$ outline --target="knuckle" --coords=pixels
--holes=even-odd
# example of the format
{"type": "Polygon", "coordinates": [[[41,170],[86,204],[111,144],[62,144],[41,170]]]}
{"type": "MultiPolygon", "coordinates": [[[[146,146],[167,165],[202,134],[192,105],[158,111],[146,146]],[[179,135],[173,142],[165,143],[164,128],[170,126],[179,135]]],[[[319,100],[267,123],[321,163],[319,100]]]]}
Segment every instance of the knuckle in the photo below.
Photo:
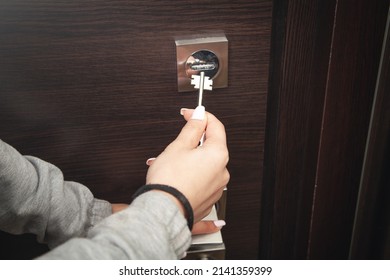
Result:
{"type": "Polygon", "coordinates": [[[227,165],[230,159],[230,157],[228,149],[226,148],[224,152],[225,165],[227,165]]]}
{"type": "Polygon", "coordinates": [[[230,180],[230,176],[231,177],[229,172],[226,168],[224,174],[224,186],[226,186],[230,180]]]}
{"type": "Polygon", "coordinates": [[[229,152],[226,146],[225,147],[221,147],[221,149],[219,151],[219,156],[221,161],[224,165],[225,167],[228,164],[229,160],[229,152]]]}

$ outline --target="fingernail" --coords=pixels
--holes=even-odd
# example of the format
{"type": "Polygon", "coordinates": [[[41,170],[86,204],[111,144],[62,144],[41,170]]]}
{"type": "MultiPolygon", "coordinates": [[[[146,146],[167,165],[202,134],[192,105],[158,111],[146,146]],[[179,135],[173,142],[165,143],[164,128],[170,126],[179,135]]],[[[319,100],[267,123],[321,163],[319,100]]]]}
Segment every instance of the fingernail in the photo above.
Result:
{"type": "Polygon", "coordinates": [[[213,221],[214,225],[219,228],[221,228],[226,225],[226,222],[223,220],[217,220],[213,221]]]}
{"type": "Polygon", "coordinates": [[[150,166],[154,161],[156,158],[149,158],[148,160],[147,158],[146,165],[150,166]]]}
{"type": "Polygon", "coordinates": [[[185,112],[186,111],[189,109],[185,108],[181,108],[180,110],[180,114],[183,116],[185,112]]]}
{"type": "Polygon", "coordinates": [[[203,120],[205,116],[205,107],[203,106],[197,106],[192,115],[191,119],[194,120],[203,120]]]}

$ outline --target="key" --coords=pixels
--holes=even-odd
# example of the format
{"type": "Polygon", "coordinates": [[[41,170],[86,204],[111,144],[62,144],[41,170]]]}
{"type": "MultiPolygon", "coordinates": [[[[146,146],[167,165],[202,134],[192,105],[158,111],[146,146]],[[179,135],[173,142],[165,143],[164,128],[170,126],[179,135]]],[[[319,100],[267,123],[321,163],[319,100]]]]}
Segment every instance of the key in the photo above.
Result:
{"type": "Polygon", "coordinates": [[[202,106],[203,92],[205,90],[212,90],[213,80],[212,80],[208,77],[204,75],[206,74],[202,71],[201,73],[200,71],[200,75],[192,75],[192,77],[191,84],[194,85],[194,88],[199,90],[198,106],[202,106]]]}
{"type": "MultiPolygon", "coordinates": [[[[212,80],[208,77],[204,75],[206,74],[202,71],[201,73],[200,71],[200,75],[192,75],[192,77],[191,84],[195,86],[194,87],[195,89],[199,89],[198,98],[198,107],[201,106],[202,106],[203,96],[203,91],[206,90],[212,90],[213,80],[212,80]]],[[[204,141],[205,134],[203,133],[199,146],[202,146],[204,141]]]]}

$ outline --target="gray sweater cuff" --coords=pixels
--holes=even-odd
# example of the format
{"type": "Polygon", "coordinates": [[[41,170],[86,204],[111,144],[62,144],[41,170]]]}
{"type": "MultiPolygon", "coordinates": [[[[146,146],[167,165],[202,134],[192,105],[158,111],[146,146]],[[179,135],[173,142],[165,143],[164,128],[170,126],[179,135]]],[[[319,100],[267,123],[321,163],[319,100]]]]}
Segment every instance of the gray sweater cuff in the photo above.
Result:
{"type": "MultiPolygon", "coordinates": [[[[191,243],[191,233],[189,230],[186,218],[184,216],[180,211],[178,207],[166,194],[160,192],[150,191],[137,197],[130,206],[137,208],[141,208],[147,211],[147,215],[144,216],[153,223],[158,224],[158,228],[167,232],[169,239],[170,245],[174,252],[177,258],[182,258],[189,247],[191,243]]],[[[158,230],[155,234],[159,234],[158,230]]]]}
{"type": "Polygon", "coordinates": [[[92,227],[99,223],[102,220],[112,214],[112,204],[107,201],[99,199],[94,198],[90,211],[89,215],[90,217],[90,224],[88,228],[87,227],[87,231],[92,227]]]}
{"type": "Polygon", "coordinates": [[[40,259],[150,259],[178,259],[183,257],[191,242],[191,234],[188,228],[186,220],[176,205],[169,197],[162,193],[151,191],[136,198],[130,206],[124,210],[118,212],[104,219],[89,231],[87,238],[74,238],[65,243],[46,254],[40,257],[40,259]]]}
{"type": "Polygon", "coordinates": [[[88,238],[95,243],[104,244],[105,250],[104,256],[98,256],[103,258],[126,259],[181,259],[191,244],[191,233],[188,228],[186,219],[177,206],[166,194],[159,192],[151,191],[137,197],[126,209],[116,213],[103,220],[89,231],[88,238]]]}

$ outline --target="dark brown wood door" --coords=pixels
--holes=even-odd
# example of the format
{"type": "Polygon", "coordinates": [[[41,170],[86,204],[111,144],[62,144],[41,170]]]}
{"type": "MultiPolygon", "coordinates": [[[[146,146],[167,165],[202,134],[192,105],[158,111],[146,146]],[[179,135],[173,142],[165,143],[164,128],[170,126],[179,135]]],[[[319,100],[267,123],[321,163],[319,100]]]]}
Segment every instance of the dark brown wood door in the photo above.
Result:
{"type": "Polygon", "coordinates": [[[383,258],[386,254],[388,259],[389,213],[388,177],[389,163],[388,121],[390,104],[382,92],[390,78],[388,70],[389,53],[382,54],[383,45],[389,8],[389,1],[349,0],[327,1],[294,1],[274,0],[274,5],[270,76],[268,97],[264,179],[262,190],[262,213],[260,242],[262,258],[281,259],[307,259],[383,258]],[[365,149],[370,132],[370,121],[372,125],[371,134],[373,139],[365,149]],[[375,96],[380,103],[372,112],[375,96]],[[366,172],[361,176],[364,164],[366,172]]]}
{"type": "MultiPolygon", "coordinates": [[[[180,35],[206,34],[215,30],[223,31],[229,41],[229,86],[206,94],[204,101],[206,108],[220,118],[226,126],[230,155],[229,169],[232,179],[228,187],[227,222],[223,235],[227,250],[227,259],[250,259],[258,257],[258,242],[260,218],[260,195],[262,176],[271,29],[272,0],[216,1],[139,1],[135,0],[125,1],[42,1],[10,0],[0,3],[0,138],[17,148],[21,153],[37,156],[62,168],[66,179],[81,182],[90,188],[96,197],[115,202],[129,202],[132,193],[143,184],[147,168],[144,162],[147,158],[158,155],[168,143],[173,140],[184,123],[179,113],[180,107],[196,107],[196,93],[178,93],[174,37],[180,35]]],[[[46,247],[37,247],[32,236],[14,237],[1,233],[0,244],[13,242],[12,251],[1,250],[1,258],[31,258],[44,251],[46,247]]]]}
{"type": "MultiPolygon", "coordinates": [[[[197,99],[196,93],[178,93],[174,36],[224,32],[229,42],[229,86],[205,95],[204,102],[207,109],[219,117],[226,126],[230,156],[229,169],[232,177],[228,187],[226,222],[223,233],[228,259],[308,259],[384,258],[389,256],[388,187],[389,146],[388,141],[389,105],[386,93],[389,77],[388,48],[382,53],[390,1],[307,0],[177,1],[123,1],[47,1],[7,0],[0,4],[0,138],[19,149],[22,153],[37,156],[60,167],[68,180],[78,181],[88,186],[97,197],[114,202],[129,202],[132,193],[143,184],[147,168],[144,160],[158,154],[177,134],[184,122],[179,114],[180,107],[195,107],[197,99]]],[[[0,246],[12,244],[12,251],[0,250],[0,258],[32,258],[48,249],[37,244],[32,236],[15,237],[0,232],[0,246]]]]}

